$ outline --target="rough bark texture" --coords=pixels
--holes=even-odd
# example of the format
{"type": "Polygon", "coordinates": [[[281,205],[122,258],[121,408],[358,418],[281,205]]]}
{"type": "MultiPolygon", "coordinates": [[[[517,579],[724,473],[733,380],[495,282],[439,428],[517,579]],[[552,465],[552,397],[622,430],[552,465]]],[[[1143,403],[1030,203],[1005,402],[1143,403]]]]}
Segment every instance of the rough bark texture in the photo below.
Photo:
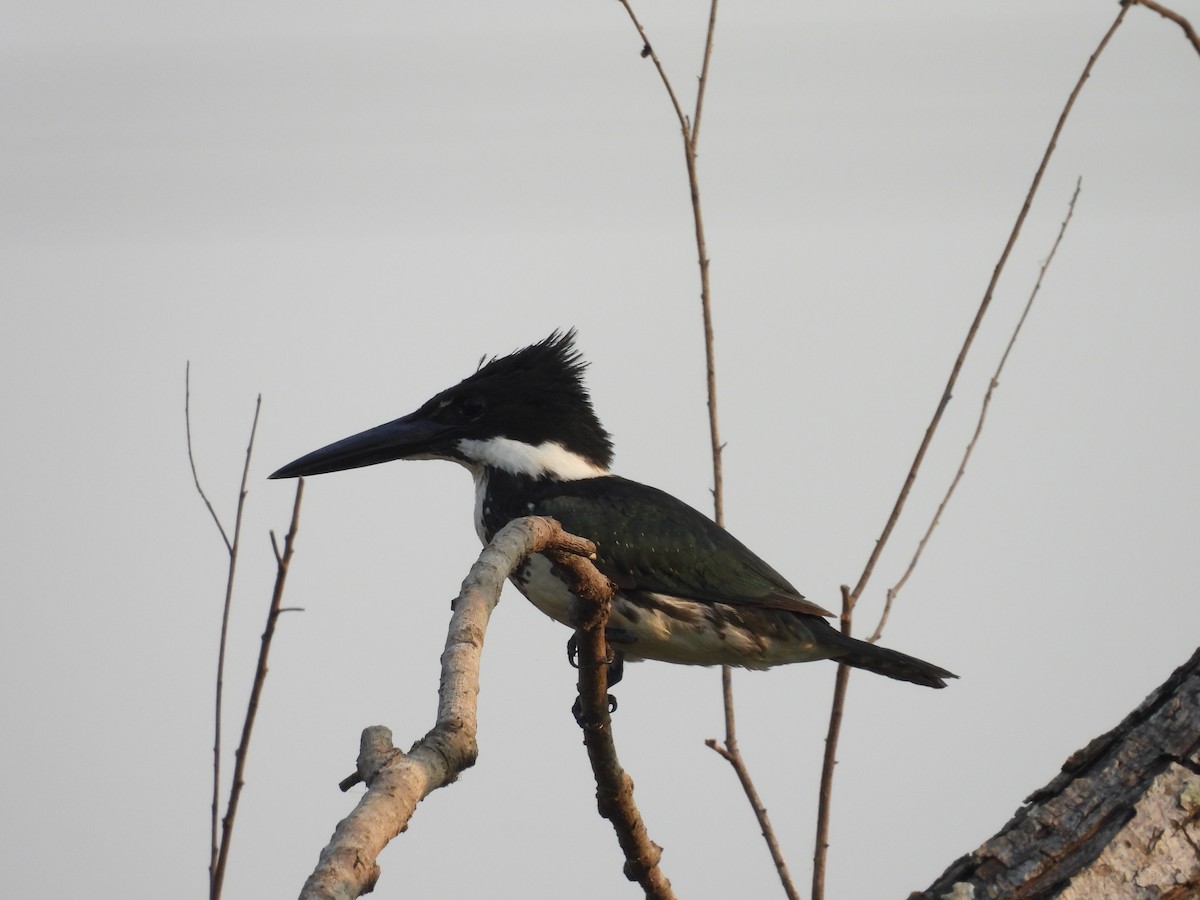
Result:
{"type": "Polygon", "coordinates": [[[661,866],[662,848],[652,841],[633,796],[634,783],[619,761],[612,731],[608,687],[609,650],[605,634],[614,587],[591,563],[570,554],[552,553],[556,563],[569,571],[574,583],[573,592],[581,599],[584,611],[575,635],[578,644],[580,705],[577,717],[596,781],[598,810],[612,825],[626,859],[625,876],[641,885],[647,900],[675,900],[676,896],[661,866]]]}
{"type": "Polygon", "coordinates": [[[977,900],[981,898],[1092,900],[1099,898],[1160,898],[1164,900],[1193,900],[1200,897],[1200,654],[1199,650],[1120,724],[1070,757],[1056,778],[1028,798],[1026,804],[999,833],[956,862],[926,891],[912,894],[909,900],[977,900]]]}
{"type": "Polygon", "coordinates": [[[471,569],[454,604],[442,662],[437,723],[407,754],[393,746],[391,731],[381,726],[368,727],[362,735],[357,774],[343,784],[365,782],[369,788],[353,811],[340,823],[300,894],[302,900],[348,900],[372,890],[380,872],[375,858],[388,842],[405,829],[419,802],[433,791],[454,781],[462,771],[474,764],[478,751],[476,741],[480,659],[486,628],[505,580],[525,556],[552,546],[565,551],[591,555],[595,548],[590,542],[564,533],[554,520],[528,516],[508,524],[494,538],[471,569]]]}

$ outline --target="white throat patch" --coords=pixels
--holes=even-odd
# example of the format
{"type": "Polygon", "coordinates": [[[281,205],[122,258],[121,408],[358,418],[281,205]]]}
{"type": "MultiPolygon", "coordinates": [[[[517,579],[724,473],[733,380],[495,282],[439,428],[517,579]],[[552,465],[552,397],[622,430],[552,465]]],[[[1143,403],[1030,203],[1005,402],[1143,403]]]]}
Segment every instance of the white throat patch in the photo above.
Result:
{"type": "Polygon", "coordinates": [[[463,439],[457,442],[457,449],[466,456],[472,466],[490,467],[513,474],[534,477],[548,477],[558,480],[575,480],[608,475],[607,469],[594,463],[554,442],[545,442],[537,446],[507,438],[494,437],[484,440],[463,439]]]}

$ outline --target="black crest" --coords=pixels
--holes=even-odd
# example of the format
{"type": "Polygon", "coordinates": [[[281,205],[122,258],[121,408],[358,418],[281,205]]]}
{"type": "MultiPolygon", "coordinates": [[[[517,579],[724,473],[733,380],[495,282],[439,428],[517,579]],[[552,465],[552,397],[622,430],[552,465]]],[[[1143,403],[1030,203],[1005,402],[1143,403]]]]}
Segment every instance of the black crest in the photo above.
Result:
{"type": "Polygon", "coordinates": [[[613,454],[611,438],[596,416],[583,378],[587,365],[574,344],[576,334],[573,328],[566,331],[556,331],[544,340],[502,357],[493,358],[451,390],[456,394],[478,392],[487,404],[488,418],[502,426],[506,436],[534,444],[552,440],[606,468],[611,465],[613,454]]]}

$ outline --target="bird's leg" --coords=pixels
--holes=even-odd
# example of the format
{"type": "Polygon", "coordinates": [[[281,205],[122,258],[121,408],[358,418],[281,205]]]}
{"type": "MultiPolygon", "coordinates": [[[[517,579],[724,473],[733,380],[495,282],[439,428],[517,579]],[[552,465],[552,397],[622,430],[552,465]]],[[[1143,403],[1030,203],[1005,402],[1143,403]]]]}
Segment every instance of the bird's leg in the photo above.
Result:
{"type": "MultiPolygon", "coordinates": [[[[606,658],[602,664],[608,666],[608,686],[613,686],[622,680],[624,667],[624,655],[613,647],[611,643],[606,642],[606,658]]],[[[578,668],[578,661],[579,643],[576,635],[572,634],[567,643],[567,649],[568,661],[573,667],[578,668]]],[[[578,724],[583,726],[581,698],[577,697],[572,707],[572,713],[578,724]]],[[[616,711],[618,704],[617,699],[610,692],[607,696],[608,710],[610,714],[616,711]]]]}
{"type": "MultiPolygon", "coordinates": [[[[613,687],[622,680],[624,672],[624,654],[614,648],[610,643],[608,646],[608,686],[613,687]]],[[[610,700],[614,711],[616,707],[616,701],[610,695],[610,700]]]]}

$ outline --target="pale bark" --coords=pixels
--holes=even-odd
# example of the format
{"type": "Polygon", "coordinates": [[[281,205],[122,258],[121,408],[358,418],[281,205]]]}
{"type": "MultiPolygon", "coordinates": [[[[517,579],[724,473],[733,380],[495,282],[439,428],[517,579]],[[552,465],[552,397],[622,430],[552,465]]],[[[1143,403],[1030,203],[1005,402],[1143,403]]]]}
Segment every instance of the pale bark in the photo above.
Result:
{"type": "Polygon", "coordinates": [[[911,895],[910,900],[989,898],[1084,900],[1103,898],[1182,900],[1200,897],[1200,649],[1120,724],[1069,757],[1057,778],[1033,794],[1005,827],[973,852],[958,860],[926,891],[911,895]]]}
{"type": "Polygon", "coordinates": [[[353,811],[339,824],[300,894],[301,900],[355,898],[371,890],[381,873],[375,859],[386,844],[405,829],[418,803],[436,789],[450,783],[475,762],[480,660],[486,628],[505,580],[527,555],[551,547],[588,556],[595,552],[591,543],[564,533],[553,520],[533,517],[513,521],[499,532],[472,567],[454,604],[442,662],[437,723],[407,754],[393,746],[391,731],[381,725],[364,729],[356,774],[349,782],[363,781],[369,787],[353,811]]]}

